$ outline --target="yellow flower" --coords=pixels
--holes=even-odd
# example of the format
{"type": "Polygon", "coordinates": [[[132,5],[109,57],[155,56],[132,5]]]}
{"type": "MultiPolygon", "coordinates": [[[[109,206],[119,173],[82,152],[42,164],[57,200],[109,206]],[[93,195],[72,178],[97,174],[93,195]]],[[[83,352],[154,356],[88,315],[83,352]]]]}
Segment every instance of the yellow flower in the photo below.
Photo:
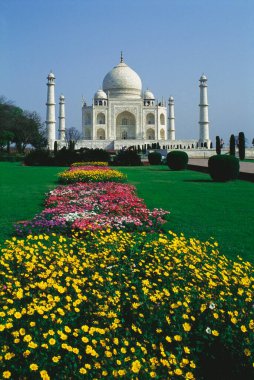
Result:
{"type": "Polygon", "coordinates": [[[3,378],[5,379],[9,379],[11,376],[11,372],[9,371],[4,371],[3,374],[3,378]]]}
{"type": "Polygon", "coordinates": [[[243,333],[247,332],[247,330],[246,326],[242,325],[241,326],[241,330],[243,333]]]}
{"type": "Polygon", "coordinates": [[[16,319],[20,319],[22,316],[23,315],[19,312],[15,312],[14,315],[14,316],[16,319]]]}
{"type": "Polygon", "coordinates": [[[52,356],[52,360],[54,363],[58,363],[61,357],[59,356],[54,356],[53,358],[52,356]]]}
{"type": "Polygon", "coordinates": [[[54,338],[50,338],[49,340],[49,344],[52,345],[53,345],[57,342],[56,341],[54,338]]]}
{"type": "Polygon", "coordinates": [[[191,330],[191,325],[188,323],[184,323],[183,325],[184,331],[188,332],[189,331],[191,330]]]}
{"type": "Polygon", "coordinates": [[[50,376],[48,374],[46,370],[41,370],[43,371],[40,371],[41,378],[44,380],[50,380],[50,376]]]}
{"type": "Polygon", "coordinates": [[[156,377],[156,373],[153,371],[151,371],[149,375],[150,375],[151,378],[155,378],[156,377]]]}
{"type": "Polygon", "coordinates": [[[29,366],[30,370],[35,371],[39,370],[38,369],[38,365],[34,363],[33,363],[29,366]]]}
{"type": "Polygon", "coordinates": [[[174,370],[174,373],[179,376],[183,374],[181,373],[183,373],[181,369],[178,368],[174,370]]]}
{"type": "Polygon", "coordinates": [[[31,335],[25,335],[23,339],[24,342],[30,342],[32,339],[31,335]]]}
{"type": "Polygon", "coordinates": [[[246,356],[250,356],[251,355],[251,351],[249,349],[245,349],[244,352],[244,353],[246,356]]]}
{"type": "Polygon", "coordinates": [[[219,332],[216,330],[212,330],[212,335],[217,336],[219,336],[219,332]]]}
{"type": "Polygon", "coordinates": [[[87,370],[85,368],[81,367],[79,371],[81,374],[86,374],[87,372],[87,370]]]}
{"type": "Polygon", "coordinates": [[[190,380],[194,379],[194,375],[190,372],[187,372],[185,376],[186,379],[190,380]]]}
{"type": "Polygon", "coordinates": [[[175,335],[174,338],[175,341],[182,341],[182,337],[179,335],[175,335]]]}
{"type": "Polygon", "coordinates": [[[132,362],[132,364],[131,368],[132,372],[137,373],[139,373],[141,366],[141,364],[139,360],[134,360],[136,361],[132,362]]]}

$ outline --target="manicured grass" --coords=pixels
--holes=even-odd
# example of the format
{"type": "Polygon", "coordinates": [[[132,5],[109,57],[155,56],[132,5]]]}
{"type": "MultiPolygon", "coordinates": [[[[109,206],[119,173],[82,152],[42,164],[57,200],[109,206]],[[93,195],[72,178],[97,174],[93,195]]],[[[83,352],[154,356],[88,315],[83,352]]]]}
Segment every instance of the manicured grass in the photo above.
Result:
{"type": "Polygon", "coordinates": [[[66,169],[62,167],[26,167],[19,163],[0,162],[0,207],[1,211],[0,216],[0,242],[9,237],[13,230],[12,225],[17,221],[26,220],[32,218],[35,214],[43,209],[44,194],[49,191],[57,185],[57,173],[66,169]]]}
{"type": "MultiPolygon", "coordinates": [[[[149,208],[163,208],[170,211],[169,220],[165,226],[166,230],[170,229],[178,234],[182,232],[187,236],[206,240],[210,237],[214,237],[219,243],[221,252],[229,257],[234,258],[238,255],[254,263],[254,229],[253,225],[254,207],[254,184],[246,181],[236,181],[224,183],[218,183],[212,182],[209,175],[192,171],[184,171],[176,172],[168,170],[167,166],[148,166],[146,167],[134,167],[116,168],[127,174],[129,182],[137,187],[139,197],[143,198],[149,208]]],[[[25,167],[18,163],[6,163],[0,162],[0,203],[1,207],[0,222],[0,242],[9,237],[12,231],[12,224],[17,221],[29,219],[42,210],[44,194],[57,185],[57,174],[66,168],[52,167],[25,167]]]]}
{"type": "Polygon", "coordinates": [[[143,198],[149,208],[160,207],[170,211],[169,221],[164,228],[170,229],[178,234],[182,232],[187,236],[206,240],[210,237],[214,237],[218,241],[220,248],[220,252],[231,258],[235,258],[238,255],[254,263],[254,183],[239,180],[223,183],[219,183],[213,182],[208,174],[192,171],[171,171],[165,166],[149,166],[145,167],[120,168],[120,170],[127,174],[129,182],[133,183],[137,188],[139,197],[143,198]]]}

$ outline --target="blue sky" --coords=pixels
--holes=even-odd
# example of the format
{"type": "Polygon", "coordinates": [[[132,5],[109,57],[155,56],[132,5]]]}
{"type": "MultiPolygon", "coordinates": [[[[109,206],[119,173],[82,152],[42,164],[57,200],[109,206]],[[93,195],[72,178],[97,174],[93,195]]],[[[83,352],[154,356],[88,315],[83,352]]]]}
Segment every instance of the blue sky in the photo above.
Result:
{"type": "Polygon", "coordinates": [[[199,132],[199,84],[198,80],[203,73],[208,76],[208,87],[210,134],[213,141],[218,134],[227,142],[231,133],[245,132],[250,144],[254,135],[254,0],[53,0],[0,0],[0,94],[13,101],[19,106],[30,111],[37,111],[45,121],[46,111],[46,78],[51,68],[56,76],[56,104],[62,92],[66,99],[66,126],[81,129],[81,97],[84,96],[89,105],[96,90],[101,87],[104,76],[119,62],[121,49],[123,52],[125,62],[137,72],[142,80],[144,91],[148,86],[157,98],[175,96],[176,138],[198,138],[199,132]]]}

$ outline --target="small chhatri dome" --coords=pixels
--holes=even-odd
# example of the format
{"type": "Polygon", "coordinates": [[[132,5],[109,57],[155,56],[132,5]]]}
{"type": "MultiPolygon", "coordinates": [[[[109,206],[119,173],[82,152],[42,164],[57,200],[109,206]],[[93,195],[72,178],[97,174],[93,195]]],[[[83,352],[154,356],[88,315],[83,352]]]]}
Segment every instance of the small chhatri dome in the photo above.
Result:
{"type": "Polygon", "coordinates": [[[109,91],[111,97],[117,97],[133,99],[140,99],[142,95],[142,83],[140,78],[136,72],[132,69],[125,63],[123,61],[122,53],[120,63],[111,70],[105,77],[103,81],[103,89],[105,92],[109,91]]]}
{"type": "Polygon", "coordinates": [[[150,90],[147,89],[144,93],[144,99],[147,100],[155,100],[155,98],[153,94],[150,90]]]}
{"type": "Polygon", "coordinates": [[[55,79],[55,77],[52,71],[51,71],[48,76],[48,79],[55,79]]]}
{"type": "Polygon", "coordinates": [[[95,99],[105,99],[106,101],[107,97],[107,94],[101,89],[100,89],[95,93],[94,98],[95,99]]]}
{"type": "Polygon", "coordinates": [[[60,100],[64,100],[65,98],[63,94],[60,95],[60,100]]]}
{"type": "Polygon", "coordinates": [[[200,77],[200,81],[206,81],[207,79],[207,78],[204,74],[200,77]]]}
{"type": "Polygon", "coordinates": [[[174,101],[174,100],[173,96],[170,96],[169,99],[169,101],[174,101]]]}

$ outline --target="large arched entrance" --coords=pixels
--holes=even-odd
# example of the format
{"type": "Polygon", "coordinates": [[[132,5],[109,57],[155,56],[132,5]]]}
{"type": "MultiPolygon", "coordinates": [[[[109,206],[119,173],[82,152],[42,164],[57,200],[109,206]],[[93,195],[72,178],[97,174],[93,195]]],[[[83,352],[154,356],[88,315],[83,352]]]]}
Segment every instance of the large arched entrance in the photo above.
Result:
{"type": "Polygon", "coordinates": [[[136,125],[135,116],[131,113],[127,111],[124,111],[117,116],[116,121],[116,138],[117,140],[128,139],[136,139],[136,125]]]}

